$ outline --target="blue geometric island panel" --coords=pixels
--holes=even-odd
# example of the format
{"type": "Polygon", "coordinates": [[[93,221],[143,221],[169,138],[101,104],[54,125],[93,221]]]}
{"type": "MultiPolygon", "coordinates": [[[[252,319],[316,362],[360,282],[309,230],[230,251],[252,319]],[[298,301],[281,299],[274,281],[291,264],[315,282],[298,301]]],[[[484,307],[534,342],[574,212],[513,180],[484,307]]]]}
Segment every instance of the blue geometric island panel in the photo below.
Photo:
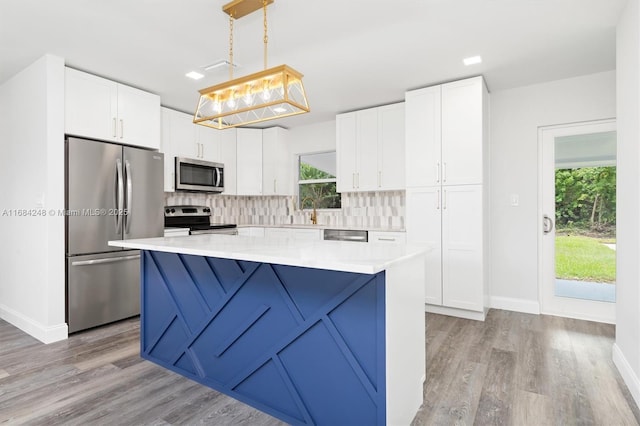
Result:
{"type": "Polygon", "coordinates": [[[381,425],[385,423],[385,339],[384,272],[371,275],[150,251],[143,251],[142,261],[141,353],[144,358],[235,398],[291,424],[310,425],[381,425]]]}

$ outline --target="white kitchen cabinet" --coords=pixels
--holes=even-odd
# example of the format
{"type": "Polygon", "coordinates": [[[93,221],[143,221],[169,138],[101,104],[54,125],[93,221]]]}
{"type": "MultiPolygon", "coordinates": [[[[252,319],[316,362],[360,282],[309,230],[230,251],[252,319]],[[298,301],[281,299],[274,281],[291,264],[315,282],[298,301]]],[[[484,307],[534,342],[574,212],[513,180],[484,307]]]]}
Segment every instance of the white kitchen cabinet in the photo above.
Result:
{"type": "Polygon", "coordinates": [[[262,151],[263,155],[262,172],[262,195],[293,195],[293,157],[289,155],[287,136],[288,131],[280,127],[271,127],[263,130],[262,137],[262,151]]]}
{"type": "Polygon", "coordinates": [[[406,242],[406,236],[405,232],[393,231],[368,231],[368,239],[369,243],[395,244],[404,243],[406,242]]]}
{"type": "Polygon", "coordinates": [[[299,241],[316,241],[321,239],[322,235],[322,230],[320,229],[298,228],[282,227],[273,227],[269,228],[265,228],[265,237],[276,238],[285,238],[294,240],[299,241]]]}
{"type": "Polygon", "coordinates": [[[237,145],[236,141],[237,133],[235,128],[230,128],[232,129],[216,130],[216,131],[220,132],[220,162],[224,164],[224,189],[223,194],[228,195],[235,195],[237,191],[236,181],[237,169],[236,163],[237,153],[237,145]]]}
{"type": "Polygon", "coordinates": [[[425,303],[433,305],[442,305],[442,222],[441,187],[424,187],[422,188],[408,188],[406,192],[406,238],[408,243],[422,245],[431,249],[426,254],[425,273],[425,303]]]}
{"type": "Polygon", "coordinates": [[[337,180],[337,192],[350,192],[404,189],[404,148],[405,144],[404,129],[405,124],[403,103],[389,105],[341,114],[336,117],[337,180]]]}
{"type": "Polygon", "coordinates": [[[236,191],[237,195],[262,195],[263,172],[262,161],[263,156],[262,137],[262,129],[246,129],[236,128],[237,158],[236,181],[237,186],[236,191]]]}
{"type": "Polygon", "coordinates": [[[487,157],[486,152],[487,145],[486,130],[488,94],[482,76],[409,92],[406,92],[406,187],[415,187],[439,185],[481,184],[485,179],[487,157]]]}
{"type": "Polygon", "coordinates": [[[416,188],[407,189],[406,212],[407,242],[424,245],[432,248],[427,254],[425,292],[425,303],[459,309],[482,312],[484,308],[483,263],[483,198],[482,185],[461,185],[455,186],[416,188]]]}
{"type": "Polygon", "coordinates": [[[377,190],[405,190],[405,107],[404,103],[398,103],[378,108],[378,161],[377,190]]]}
{"type": "Polygon", "coordinates": [[[432,87],[407,92],[405,105],[406,111],[406,230],[408,243],[425,244],[435,249],[428,252],[425,285],[427,310],[477,319],[484,319],[486,285],[489,281],[488,269],[489,247],[489,200],[488,109],[488,95],[482,76],[432,87]]]}
{"type": "Polygon", "coordinates": [[[161,126],[160,97],[156,95],[77,70],[65,68],[65,133],[71,135],[91,138],[154,149],[160,149],[160,138],[161,126]]]}

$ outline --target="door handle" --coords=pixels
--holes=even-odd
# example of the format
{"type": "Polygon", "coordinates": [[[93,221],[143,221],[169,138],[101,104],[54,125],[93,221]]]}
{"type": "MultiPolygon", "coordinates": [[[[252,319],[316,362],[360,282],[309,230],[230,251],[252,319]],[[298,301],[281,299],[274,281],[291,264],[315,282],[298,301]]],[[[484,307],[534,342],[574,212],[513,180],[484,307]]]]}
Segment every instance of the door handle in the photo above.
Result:
{"type": "Polygon", "coordinates": [[[543,217],[543,232],[545,235],[550,233],[553,231],[554,227],[554,223],[553,221],[548,215],[544,214],[543,217]]]}
{"type": "Polygon", "coordinates": [[[120,215],[120,210],[122,208],[124,201],[124,188],[123,177],[122,164],[120,159],[116,159],[116,187],[114,192],[115,204],[116,211],[115,218],[116,233],[120,233],[122,228],[122,219],[120,215]]]}
{"type": "Polygon", "coordinates": [[[130,161],[126,161],[125,164],[126,189],[127,197],[126,206],[125,204],[123,212],[125,227],[125,234],[129,234],[130,224],[130,220],[129,215],[131,207],[132,199],[132,181],[130,161]]]}
{"type": "Polygon", "coordinates": [[[72,266],[84,266],[100,264],[112,263],[129,260],[139,259],[141,255],[130,255],[132,256],[115,257],[113,258],[99,259],[83,261],[76,261],[71,263],[72,266]]]}

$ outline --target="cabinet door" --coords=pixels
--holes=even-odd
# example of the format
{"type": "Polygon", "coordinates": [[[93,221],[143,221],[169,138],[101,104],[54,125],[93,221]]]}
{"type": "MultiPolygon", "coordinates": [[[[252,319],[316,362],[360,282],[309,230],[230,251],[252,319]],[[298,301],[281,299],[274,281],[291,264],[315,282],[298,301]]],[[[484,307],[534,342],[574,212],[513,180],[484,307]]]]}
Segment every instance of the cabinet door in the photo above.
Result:
{"type": "Polygon", "coordinates": [[[381,190],[401,190],[405,189],[405,108],[404,103],[399,103],[378,108],[378,140],[379,144],[378,153],[378,166],[377,187],[381,190]]]}
{"type": "Polygon", "coordinates": [[[356,177],[356,191],[374,191],[378,189],[378,108],[372,108],[366,110],[358,111],[356,115],[357,120],[356,177]]]}
{"type": "Polygon", "coordinates": [[[236,172],[237,195],[262,195],[262,130],[258,129],[237,129],[237,168],[236,172]]]}
{"type": "Polygon", "coordinates": [[[175,192],[175,155],[173,149],[171,135],[171,113],[172,111],[166,108],[161,108],[161,146],[160,151],[164,153],[164,192],[175,192]]]}
{"type": "Polygon", "coordinates": [[[236,158],[237,154],[236,133],[236,128],[217,131],[220,133],[220,160],[224,165],[224,194],[229,195],[234,195],[237,193],[236,178],[236,158]]]}
{"type": "Polygon", "coordinates": [[[441,221],[442,217],[441,192],[441,187],[427,187],[423,188],[413,188],[407,189],[406,198],[406,238],[408,243],[424,245],[430,248],[426,255],[425,292],[425,303],[436,305],[442,305],[442,226],[441,221]]]}
{"type": "Polygon", "coordinates": [[[117,85],[118,99],[118,104],[117,141],[131,145],[155,149],[160,149],[160,136],[161,126],[160,119],[161,115],[160,106],[160,97],[144,91],[120,84],[117,85]]]}
{"type": "Polygon", "coordinates": [[[428,88],[407,92],[405,103],[406,157],[406,179],[405,183],[407,188],[439,185],[441,177],[441,86],[437,86],[428,88]]]}
{"type": "Polygon", "coordinates": [[[356,163],[357,129],[356,112],[341,114],[336,116],[336,156],[337,174],[336,178],[337,192],[352,192],[356,190],[356,163]]]}
{"type": "Polygon", "coordinates": [[[288,131],[279,127],[264,129],[263,132],[263,195],[293,195],[293,162],[292,158],[289,154],[286,136],[288,131]]]}
{"type": "MultiPolygon", "coordinates": [[[[196,143],[199,144],[200,152],[200,158],[205,161],[220,162],[220,145],[221,135],[219,130],[204,126],[198,125],[191,123],[196,129],[196,143]]],[[[189,119],[192,119],[191,115],[189,119]]]]}
{"type": "Polygon", "coordinates": [[[197,143],[196,134],[196,125],[193,124],[191,116],[177,111],[169,110],[168,116],[170,120],[170,138],[172,150],[175,156],[196,159],[200,159],[200,149],[197,143]]]}
{"type": "Polygon", "coordinates": [[[370,231],[368,234],[368,239],[369,243],[393,244],[406,243],[406,232],[378,231],[370,231]]]}
{"type": "Polygon", "coordinates": [[[299,241],[317,241],[322,239],[322,230],[318,229],[293,228],[291,231],[292,239],[299,241]]]}
{"type": "Polygon", "coordinates": [[[65,72],[65,133],[72,135],[111,141],[117,140],[117,83],[66,67],[65,72]]]}
{"type": "Polygon", "coordinates": [[[465,185],[463,186],[443,186],[442,191],[442,209],[443,295],[443,305],[451,307],[482,312],[484,306],[483,295],[483,268],[482,239],[483,235],[482,206],[482,185],[465,185]]]}
{"type": "Polygon", "coordinates": [[[483,160],[483,101],[484,85],[481,77],[469,79],[442,85],[442,160],[443,174],[442,179],[444,185],[471,184],[482,184],[483,160]]]}

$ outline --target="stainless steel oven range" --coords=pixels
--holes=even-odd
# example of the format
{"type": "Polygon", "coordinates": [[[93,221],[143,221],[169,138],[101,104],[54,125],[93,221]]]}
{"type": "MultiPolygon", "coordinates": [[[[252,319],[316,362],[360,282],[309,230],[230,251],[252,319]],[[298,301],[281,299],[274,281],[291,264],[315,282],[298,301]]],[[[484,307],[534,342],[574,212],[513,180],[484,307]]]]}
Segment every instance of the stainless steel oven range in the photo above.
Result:
{"type": "Polygon", "coordinates": [[[176,206],[165,206],[164,212],[165,218],[165,228],[189,228],[191,235],[204,234],[226,234],[237,235],[237,225],[225,223],[210,223],[211,209],[206,206],[184,205],[178,205],[176,206]]]}

